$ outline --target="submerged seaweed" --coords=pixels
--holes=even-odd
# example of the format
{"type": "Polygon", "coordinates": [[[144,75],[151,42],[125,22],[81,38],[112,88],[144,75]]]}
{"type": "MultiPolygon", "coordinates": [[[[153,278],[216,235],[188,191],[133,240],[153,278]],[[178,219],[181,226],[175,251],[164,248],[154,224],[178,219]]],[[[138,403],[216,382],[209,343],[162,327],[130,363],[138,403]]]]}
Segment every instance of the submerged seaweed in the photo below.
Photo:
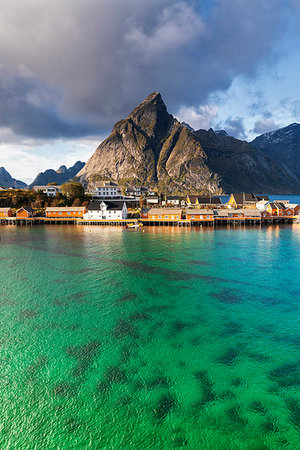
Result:
{"type": "Polygon", "coordinates": [[[268,373],[269,378],[273,381],[277,383],[281,387],[287,387],[300,386],[300,367],[299,360],[295,362],[287,363],[282,365],[276,369],[273,370],[268,373]]]}
{"type": "Polygon", "coordinates": [[[82,376],[89,367],[98,353],[100,349],[101,345],[98,341],[92,341],[88,343],[81,346],[73,346],[67,347],[66,352],[69,356],[76,358],[78,362],[77,366],[72,370],[72,375],[76,377],[82,376]]]}
{"type": "Polygon", "coordinates": [[[151,316],[143,312],[135,312],[137,313],[133,313],[129,318],[130,320],[135,321],[141,321],[150,320],[151,318],[151,316]]]}
{"type": "Polygon", "coordinates": [[[147,388],[151,390],[151,389],[158,388],[168,388],[172,383],[170,379],[162,374],[159,374],[159,375],[153,378],[147,382],[147,388]]]}
{"type": "Polygon", "coordinates": [[[246,423],[246,421],[242,414],[242,410],[241,410],[240,406],[236,405],[226,410],[226,413],[231,422],[236,425],[236,424],[245,425],[246,423]]]}
{"type": "Polygon", "coordinates": [[[121,303],[120,304],[129,302],[134,300],[139,296],[136,293],[132,292],[128,292],[124,294],[119,298],[118,297],[117,303],[121,303]]]}
{"type": "Polygon", "coordinates": [[[218,362],[225,365],[231,366],[237,364],[238,361],[240,357],[240,351],[235,348],[229,348],[224,354],[217,359],[218,362]]]}
{"type": "Polygon", "coordinates": [[[202,393],[202,397],[200,401],[197,405],[202,406],[208,405],[207,404],[215,401],[216,397],[215,393],[213,389],[213,384],[210,379],[207,371],[198,371],[193,373],[193,374],[196,379],[200,384],[201,389],[202,393]]]}
{"type": "Polygon", "coordinates": [[[169,393],[168,394],[164,394],[160,399],[154,409],[153,414],[154,418],[158,420],[162,420],[166,418],[167,416],[177,405],[176,399],[169,393]]]}
{"type": "Polygon", "coordinates": [[[125,320],[121,319],[119,319],[112,332],[113,336],[117,339],[122,339],[128,336],[136,338],[138,337],[138,334],[136,328],[129,322],[125,320]]]}
{"type": "Polygon", "coordinates": [[[76,396],[77,392],[78,392],[78,388],[75,384],[67,382],[63,382],[55,385],[53,389],[53,393],[57,396],[70,398],[76,396]]]}
{"type": "Polygon", "coordinates": [[[263,402],[257,401],[252,401],[249,406],[250,410],[256,413],[257,413],[265,415],[267,412],[267,410],[262,403],[263,402]]]}
{"type": "Polygon", "coordinates": [[[48,359],[46,356],[42,355],[33,363],[29,366],[27,371],[29,377],[35,376],[37,372],[48,364],[48,359]]]}
{"type": "Polygon", "coordinates": [[[36,310],[26,309],[21,311],[19,317],[22,319],[28,319],[36,317],[38,313],[36,310]]]}
{"type": "Polygon", "coordinates": [[[290,419],[291,421],[298,430],[300,430],[300,405],[298,400],[293,399],[289,399],[287,402],[287,404],[290,414],[290,419]]]}
{"type": "Polygon", "coordinates": [[[116,366],[112,366],[114,367],[111,367],[105,372],[104,377],[107,382],[111,384],[112,383],[122,383],[128,381],[125,371],[116,366]]]}

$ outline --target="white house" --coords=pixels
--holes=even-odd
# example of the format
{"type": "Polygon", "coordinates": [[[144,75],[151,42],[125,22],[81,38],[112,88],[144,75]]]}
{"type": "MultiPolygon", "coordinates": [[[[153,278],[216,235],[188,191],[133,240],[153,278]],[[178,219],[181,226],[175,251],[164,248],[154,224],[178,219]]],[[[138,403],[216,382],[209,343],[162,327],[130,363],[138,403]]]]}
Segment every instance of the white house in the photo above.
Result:
{"type": "Polygon", "coordinates": [[[144,196],[149,193],[149,191],[148,187],[140,186],[131,186],[127,185],[126,188],[126,195],[128,195],[134,197],[141,197],[143,194],[144,196]]]}
{"type": "Polygon", "coordinates": [[[84,219],[89,220],[118,220],[127,218],[127,209],[125,201],[93,201],[89,204],[87,212],[84,215],[84,219]]]}
{"type": "Polygon", "coordinates": [[[41,191],[48,196],[54,196],[58,193],[61,193],[60,186],[52,185],[47,185],[45,186],[41,185],[37,185],[33,187],[33,190],[37,192],[37,191],[41,191]]]}
{"type": "Polygon", "coordinates": [[[266,209],[267,205],[270,202],[268,201],[263,199],[263,200],[258,201],[256,204],[256,208],[260,211],[264,211],[266,209]]]}
{"type": "Polygon", "coordinates": [[[149,205],[155,205],[159,204],[159,198],[156,196],[150,196],[152,197],[147,197],[146,200],[147,207],[149,205]]]}
{"type": "Polygon", "coordinates": [[[98,181],[100,182],[95,182],[93,192],[92,190],[92,195],[94,198],[103,199],[121,199],[123,198],[122,194],[121,189],[115,182],[111,181],[98,181]]]}
{"type": "Polygon", "coordinates": [[[165,196],[167,197],[163,200],[162,201],[162,205],[168,205],[179,206],[180,204],[180,200],[179,196],[165,196]]]}

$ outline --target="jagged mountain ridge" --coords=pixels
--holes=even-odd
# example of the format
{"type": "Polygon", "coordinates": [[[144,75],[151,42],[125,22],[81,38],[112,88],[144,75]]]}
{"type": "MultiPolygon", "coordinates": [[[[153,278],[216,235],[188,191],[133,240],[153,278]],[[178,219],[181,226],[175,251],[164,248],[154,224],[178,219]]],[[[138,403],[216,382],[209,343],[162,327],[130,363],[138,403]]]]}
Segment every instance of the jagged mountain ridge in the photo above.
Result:
{"type": "Polygon", "coordinates": [[[20,189],[27,188],[27,184],[19,180],[17,180],[11,176],[7,170],[3,167],[0,167],[0,186],[10,188],[8,187],[16,188],[20,189]]]}
{"type": "Polygon", "coordinates": [[[63,183],[76,176],[79,171],[84,167],[85,163],[78,160],[72,167],[68,168],[64,165],[63,165],[56,171],[52,169],[49,169],[44,172],[39,173],[37,176],[29,186],[31,188],[36,185],[47,185],[48,183],[55,182],[59,185],[63,183]]]}
{"type": "Polygon", "coordinates": [[[300,182],[295,183],[295,179],[273,159],[265,155],[252,145],[229,136],[224,131],[202,130],[195,131],[178,121],[169,113],[159,93],[154,91],[140,105],[136,107],[128,117],[116,123],[109,137],[99,145],[95,152],[84,167],[78,174],[82,182],[87,184],[96,179],[108,178],[120,181],[133,181],[171,192],[202,191],[216,193],[233,191],[237,192],[248,191],[275,193],[285,193],[300,192],[300,182]]]}

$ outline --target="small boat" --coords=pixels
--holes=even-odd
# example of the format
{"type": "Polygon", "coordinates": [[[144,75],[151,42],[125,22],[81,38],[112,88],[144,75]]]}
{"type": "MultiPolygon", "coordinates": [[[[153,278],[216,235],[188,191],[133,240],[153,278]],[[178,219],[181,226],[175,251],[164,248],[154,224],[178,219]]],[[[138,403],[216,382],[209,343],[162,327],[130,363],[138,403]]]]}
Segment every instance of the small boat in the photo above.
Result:
{"type": "Polygon", "coordinates": [[[126,225],[126,228],[135,228],[137,229],[143,226],[143,224],[139,223],[130,223],[126,225]]]}

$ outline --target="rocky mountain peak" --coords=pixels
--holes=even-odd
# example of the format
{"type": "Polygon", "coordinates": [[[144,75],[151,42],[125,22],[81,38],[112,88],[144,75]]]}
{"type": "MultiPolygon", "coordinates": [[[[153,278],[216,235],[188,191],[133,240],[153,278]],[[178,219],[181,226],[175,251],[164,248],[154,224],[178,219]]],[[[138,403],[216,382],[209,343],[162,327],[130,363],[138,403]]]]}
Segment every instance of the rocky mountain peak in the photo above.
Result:
{"type": "Polygon", "coordinates": [[[65,173],[67,171],[67,167],[64,165],[62,165],[62,167],[61,165],[57,171],[57,173],[62,174],[60,173],[65,173]]]}
{"type": "Polygon", "coordinates": [[[148,137],[157,140],[161,139],[162,135],[164,135],[173,120],[173,116],[168,113],[166,106],[159,92],[154,92],[145,98],[146,99],[137,106],[128,117],[127,120],[132,121],[135,125],[146,133],[148,137]]]}
{"type": "Polygon", "coordinates": [[[1,177],[3,175],[8,175],[8,174],[7,170],[3,167],[0,167],[0,173],[1,177]]]}
{"type": "Polygon", "coordinates": [[[27,187],[26,183],[23,182],[12,177],[11,176],[9,172],[3,167],[0,167],[0,186],[7,187],[13,187],[17,188],[22,189],[27,187]]]}

